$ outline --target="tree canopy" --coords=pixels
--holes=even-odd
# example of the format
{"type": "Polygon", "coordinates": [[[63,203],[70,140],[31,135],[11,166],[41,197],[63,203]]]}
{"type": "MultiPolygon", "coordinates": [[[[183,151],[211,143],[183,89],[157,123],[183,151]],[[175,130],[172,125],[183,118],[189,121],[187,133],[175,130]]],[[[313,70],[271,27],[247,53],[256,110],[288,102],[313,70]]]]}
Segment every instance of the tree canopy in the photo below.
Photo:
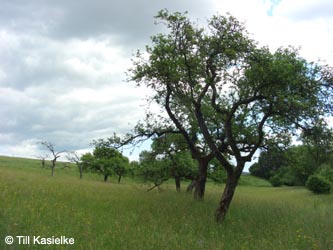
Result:
{"type": "Polygon", "coordinates": [[[99,173],[104,176],[105,183],[110,175],[115,174],[118,176],[118,184],[121,179],[125,174],[129,164],[128,158],[124,156],[117,150],[113,148],[106,145],[103,140],[94,142],[95,148],[92,153],[87,153],[81,156],[81,163],[84,169],[99,173]]]}
{"type": "Polygon", "coordinates": [[[140,168],[139,175],[147,182],[153,182],[156,187],[171,178],[175,178],[176,190],[180,191],[181,180],[185,179],[190,180],[195,180],[197,177],[197,166],[191,156],[182,136],[178,134],[166,134],[160,137],[154,138],[151,147],[151,151],[143,151],[140,155],[140,168]]]}

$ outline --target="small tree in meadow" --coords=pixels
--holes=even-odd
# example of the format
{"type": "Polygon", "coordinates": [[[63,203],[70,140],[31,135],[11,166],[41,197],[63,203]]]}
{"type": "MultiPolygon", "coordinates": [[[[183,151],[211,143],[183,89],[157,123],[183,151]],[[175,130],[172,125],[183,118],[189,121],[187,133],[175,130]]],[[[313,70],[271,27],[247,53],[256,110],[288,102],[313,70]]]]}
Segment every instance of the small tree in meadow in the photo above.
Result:
{"type": "Polygon", "coordinates": [[[53,158],[51,161],[52,165],[51,166],[51,177],[52,175],[53,177],[56,164],[57,159],[61,156],[61,154],[65,152],[64,150],[62,151],[56,151],[53,143],[46,141],[41,141],[40,144],[44,146],[51,154],[53,158]]]}
{"type": "Polygon", "coordinates": [[[41,160],[41,168],[45,168],[46,162],[47,157],[48,159],[48,155],[47,154],[43,155],[41,154],[36,157],[41,160]]]}
{"type": "Polygon", "coordinates": [[[87,153],[81,156],[82,166],[83,168],[103,175],[104,177],[104,181],[107,182],[109,176],[115,173],[118,177],[118,183],[120,183],[122,176],[124,176],[129,165],[129,161],[127,157],[125,157],[117,150],[111,147],[106,146],[103,140],[94,142],[95,148],[92,153],[87,153]]]}
{"type": "Polygon", "coordinates": [[[80,179],[82,179],[83,175],[83,165],[81,161],[81,157],[80,156],[77,152],[73,151],[74,152],[68,152],[67,154],[67,158],[70,162],[75,163],[78,168],[80,176],[80,179]]]}

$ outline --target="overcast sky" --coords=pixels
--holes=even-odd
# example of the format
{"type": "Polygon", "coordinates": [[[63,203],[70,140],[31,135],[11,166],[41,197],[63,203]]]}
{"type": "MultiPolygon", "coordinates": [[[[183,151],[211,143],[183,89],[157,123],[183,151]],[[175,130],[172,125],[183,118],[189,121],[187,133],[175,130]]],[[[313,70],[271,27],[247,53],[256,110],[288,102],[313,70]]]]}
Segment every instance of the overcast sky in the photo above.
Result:
{"type": "Polygon", "coordinates": [[[167,0],[82,0],[78,1],[58,0],[0,0],[0,155],[34,157],[41,153],[41,148],[35,142],[45,140],[53,143],[58,150],[86,150],[93,139],[106,138],[114,133],[128,133],[144,112],[144,99],[148,92],[144,89],[135,88],[135,84],[126,82],[126,72],[131,65],[131,56],[138,49],[144,50],[144,46],[150,42],[150,36],[160,31],[162,26],[155,26],[153,17],[159,10],[166,8],[171,11],[188,11],[192,18],[203,22],[214,14],[223,14],[229,12],[245,24],[252,37],[262,45],[267,45],[273,50],[281,46],[293,45],[301,48],[301,55],[311,61],[320,61],[333,65],[333,0],[167,0]]]}

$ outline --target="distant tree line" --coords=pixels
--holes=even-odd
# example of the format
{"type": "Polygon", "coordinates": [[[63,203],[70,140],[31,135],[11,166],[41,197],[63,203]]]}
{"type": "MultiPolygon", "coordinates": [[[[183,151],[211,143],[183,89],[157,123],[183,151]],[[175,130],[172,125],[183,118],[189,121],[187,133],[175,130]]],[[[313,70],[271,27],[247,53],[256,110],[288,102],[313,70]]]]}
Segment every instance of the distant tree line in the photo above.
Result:
{"type": "Polygon", "coordinates": [[[304,130],[300,137],[301,144],[281,148],[277,146],[272,146],[265,149],[261,152],[258,162],[252,165],[249,170],[251,174],[265,179],[269,180],[273,186],[278,186],[285,185],[292,186],[296,185],[301,186],[307,186],[311,191],[312,189],[307,184],[314,176],[323,183],[325,187],[322,192],[326,192],[330,189],[328,186],[333,184],[333,131],[326,126],[321,120],[313,129],[304,130]]]}

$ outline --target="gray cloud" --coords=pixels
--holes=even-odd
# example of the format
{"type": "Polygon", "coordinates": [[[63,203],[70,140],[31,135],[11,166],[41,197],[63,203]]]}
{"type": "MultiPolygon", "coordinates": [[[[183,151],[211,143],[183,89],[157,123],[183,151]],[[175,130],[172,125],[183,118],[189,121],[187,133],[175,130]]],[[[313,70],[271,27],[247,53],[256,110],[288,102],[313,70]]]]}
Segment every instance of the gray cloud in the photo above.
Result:
{"type": "Polygon", "coordinates": [[[120,1],[100,0],[90,1],[92,0],[70,1],[64,0],[52,1],[34,0],[30,1],[10,0],[4,0],[0,12],[0,24],[18,32],[36,33],[62,40],[75,37],[82,39],[93,38],[107,34],[112,35],[116,38],[125,43],[138,44],[141,40],[145,40],[159,28],[153,25],[153,17],[161,9],[166,8],[172,11],[184,11],[188,10],[194,15],[199,16],[210,15],[211,6],[210,1],[171,0],[167,1],[161,0],[126,0],[120,1]]]}
{"type": "Polygon", "coordinates": [[[77,91],[61,93],[53,89],[42,86],[38,87],[29,88],[24,91],[15,91],[11,89],[2,90],[0,104],[2,108],[0,111],[0,116],[6,118],[0,126],[2,143],[13,144],[27,139],[48,140],[53,142],[60,147],[70,150],[88,147],[92,139],[102,138],[111,135],[113,132],[124,133],[128,132],[142,113],[138,108],[141,102],[137,95],[141,91],[138,89],[134,91],[127,86],[113,90],[113,86],[103,89],[87,89],[87,93],[94,95],[87,100],[85,95],[70,96],[77,91]]]}
{"type": "Polygon", "coordinates": [[[36,149],[32,144],[39,140],[48,140],[65,149],[87,148],[91,140],[108,136],[114,132],[127,133],[143,112],[140,106],[146,94],[144,89],[139,90],[124,82],[125,77],[124,72],[128,69],[132,52],[149,42],[149,36],[161,29],[154,24],[154,17],[160,9],[167,8],[171,11],[188,11],[198,16],[205,16],[210,8],[209,2],[203,0],[197,1],[127,0],[120,1],[100,0],[69,1],[65,0],[52,1],[36,0],[27,1],[16,0],[2,0],[0,11],[0,115],[2,119],[0,126],[0,152],[17,151],[18,154],[36,149]]]}

